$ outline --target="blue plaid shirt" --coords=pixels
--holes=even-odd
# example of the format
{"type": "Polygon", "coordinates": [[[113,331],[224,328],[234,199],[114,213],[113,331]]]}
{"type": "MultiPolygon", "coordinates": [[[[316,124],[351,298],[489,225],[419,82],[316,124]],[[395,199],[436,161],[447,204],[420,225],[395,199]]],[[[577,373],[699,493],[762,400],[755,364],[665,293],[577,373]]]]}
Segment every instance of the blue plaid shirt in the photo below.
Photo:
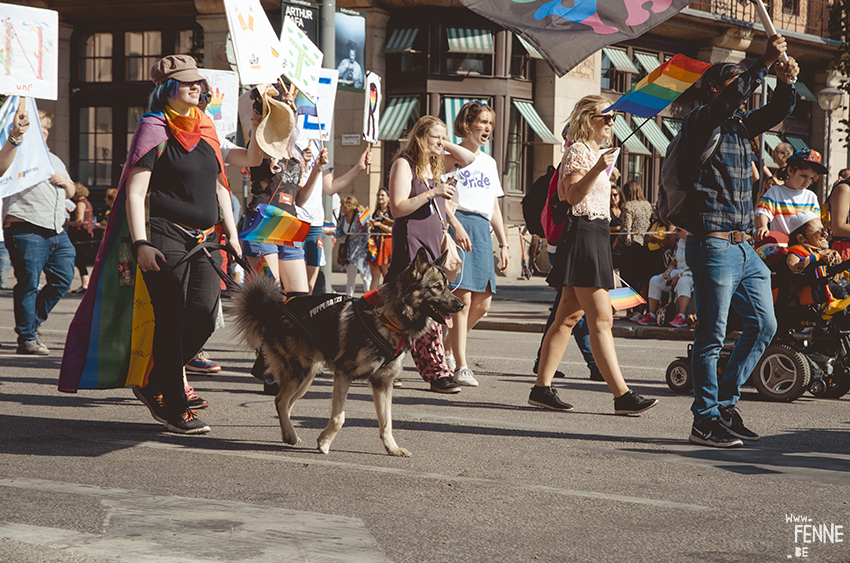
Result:
{"type": "Polygon", "coordinates": [[[708,143],[714,129],[720,127],[720,142],[714,154],[700,169],[693,188],[689,194],[687,204],[689,211],[683,227],[699,236],[709,232],[734,230],[751,232],[753,227],[753,176],[751,164],[753,157],[750,140],[781,122],[792,113],[796,102],[796,92],[793,86],[779,80],[769,103],[761,108],[745,112],[740,109],[760,85],[769,70],[758,60],[708,104],[698,107],[686,116],[682,129],[684,140],[684,162],[695,162],[708,143]]]}

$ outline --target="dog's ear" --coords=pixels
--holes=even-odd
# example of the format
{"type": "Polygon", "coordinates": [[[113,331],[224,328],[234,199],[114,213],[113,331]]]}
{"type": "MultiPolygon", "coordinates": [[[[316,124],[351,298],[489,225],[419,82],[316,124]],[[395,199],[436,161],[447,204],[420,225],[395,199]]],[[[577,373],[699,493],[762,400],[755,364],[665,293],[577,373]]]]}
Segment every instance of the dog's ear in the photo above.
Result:
{"type": "Polygon", "coordinates": [[[415,257],[412,270],[419,274],[420,274],[427,270],[427,269],[430,264],[429,255],[427,251],[424,247],[420,247],[415,257]]]}
{"type": "Polygon", "coordinates": [[[448,251],[444,251],[442,255],[433,263],[433,265],[444,269],[447,258],[448,251]]]}

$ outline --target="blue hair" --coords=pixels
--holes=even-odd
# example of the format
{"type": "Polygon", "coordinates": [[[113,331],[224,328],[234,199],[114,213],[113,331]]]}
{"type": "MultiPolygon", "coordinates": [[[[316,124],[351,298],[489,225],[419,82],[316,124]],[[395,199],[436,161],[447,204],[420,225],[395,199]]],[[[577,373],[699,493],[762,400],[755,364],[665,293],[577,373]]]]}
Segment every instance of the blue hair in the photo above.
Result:
{"type": "Polygon", "coordinates": [[[169,79],[164,82],[156,86],[149,96],[148,101],[148,112],[155,113],[163,112],[167,104],[167,99],[176,97],[180,82],[175,79],[169,79]]]}

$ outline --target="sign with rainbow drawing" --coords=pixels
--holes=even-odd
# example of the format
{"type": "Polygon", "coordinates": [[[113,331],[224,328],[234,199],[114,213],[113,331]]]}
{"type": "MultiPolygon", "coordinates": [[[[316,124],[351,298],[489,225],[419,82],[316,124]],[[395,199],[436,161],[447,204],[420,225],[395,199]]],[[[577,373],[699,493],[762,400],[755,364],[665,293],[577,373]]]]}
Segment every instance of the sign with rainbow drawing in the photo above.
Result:
{"type": "Polygon", "coordinates": [[[375,73],[370,71],[366,76],[363,135],[367,143],[374,144],[378,142],[378,136],[380,116],[381,94],[381,77],[375,73]]]}
{"type": "Polygon", "coordinates": [[[283,72],[285,59],[281,51],[281,45],[261,5],[260,0],[224,0],[224,6],[240,79],[242,85],[254,85],[262,83],[275,83],[283,72]]]}
{"type": "Polygon", "coordinates": [[[209,69],[198,69],[200,74],[205,78],[210,88],[211,99],[206,108],[206,112],[211,118],[216,128],[219,138],[235,135],[237,131],[238,113],[238,101],[239,79],[235,72],[209,69]]]}
{"type": "Polygon", "coordinates": [[[0,83],[0,93],[18,95],[43,99],[56,100],[58,91],[58,12],[50,10],[6,4],[0,4],[0,83]]]}

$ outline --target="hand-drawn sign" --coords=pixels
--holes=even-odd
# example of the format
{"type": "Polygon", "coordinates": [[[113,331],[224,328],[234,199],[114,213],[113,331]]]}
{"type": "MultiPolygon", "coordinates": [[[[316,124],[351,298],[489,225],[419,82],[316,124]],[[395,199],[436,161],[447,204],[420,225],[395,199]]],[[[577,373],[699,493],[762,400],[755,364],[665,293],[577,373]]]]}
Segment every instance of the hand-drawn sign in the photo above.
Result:
{"type": "Polygon", "coordinates": [[[0,14],[0,93],[7,93],[43,99],[56,100],[58,92],[58,12],[50,10],[3,4],[0,14]]]}

